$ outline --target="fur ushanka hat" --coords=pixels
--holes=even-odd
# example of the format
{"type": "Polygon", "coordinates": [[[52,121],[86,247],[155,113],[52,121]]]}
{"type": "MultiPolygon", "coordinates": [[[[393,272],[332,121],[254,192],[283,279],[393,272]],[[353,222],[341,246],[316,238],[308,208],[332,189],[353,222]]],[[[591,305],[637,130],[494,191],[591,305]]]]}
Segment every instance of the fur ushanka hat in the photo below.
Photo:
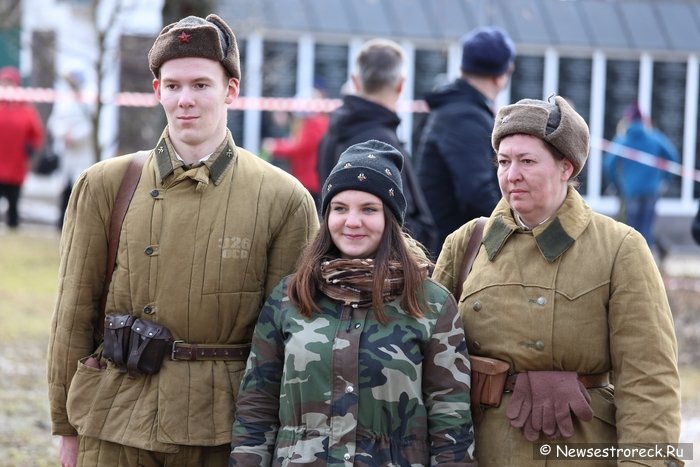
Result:
{"type": "Polygon", "coordinates": [[[188,57],[196,57],[205,58],[220,62],[231,77],[241,79],[239,52],[235,36],[231,28],[218,15],[210,14],[205,19],[194,16],[189,16],[167,26],[160,32],[148,54],[149,67],[155,77],[159,78],[159,70],[163,63],[172,59],[188,57]]]}
{"type": "Polygon", "coordinates": [[[406,208],[406,201],[403,191],[401,173],[404,162],[403,154],[391,145],[377,140],[370,140],[351,146],[340,155],[338,162],[331,172],[324,184],[322,191],[322,212],[324,216],[331,200],[336,194],[346,190],[355,190],[367,192],[379,197],[388,208],[392,211],[399,223],[403,225],[406,208]]]}
{"type": "Polygon", "coordinates": [[[515,134],[525,134],[537,137],[547,142],[553,146],[565,157],[570,160],[574,167],[573,177],[580,173],[587,159],[589,151],[589,129],[584,119],[560,96],[554,96],[554,103],[533,99],[523,99],[514,104],[502,107],[497,114],[492,135],[492,146],[497,153],[501,141],[504,137],[515,134]]]}

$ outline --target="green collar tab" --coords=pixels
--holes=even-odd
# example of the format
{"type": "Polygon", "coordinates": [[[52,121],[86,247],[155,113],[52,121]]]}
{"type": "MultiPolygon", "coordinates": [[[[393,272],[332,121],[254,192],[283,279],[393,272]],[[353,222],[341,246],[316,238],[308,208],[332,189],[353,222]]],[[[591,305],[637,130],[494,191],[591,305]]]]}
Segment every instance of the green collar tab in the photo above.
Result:
{"type": "MultiPolygon", "coordinates": [[[[540,251],[545,259],[549,262],[553,262],[563,254],[585,230],[591,221],[592,211],[575,189],[569,188],[565,202],[554,217],[542,225],[535,227],[532,231],[540,251]]],[[[513,214],[505,200],[501,200],[495,210],[483,240],[489,259],[493,261],[513,233],[521,229],[513,218],[513,214]]]]}
{"type": "MultiPolygon", "coordinates": [[[[229,130],[227,130],[227,135],[224,141],[204,163],[208,167],[210,179],[217,185],[220,183],[225,173],[232,164],[236,156],[237,149],[229,130]]],[[[166,128],[154,150],[153,150],[160,179],[163,180],[173,173],[175,169],[184,165],[184,163],[176,157],[169,138],[168,133],[166,128]]]]}

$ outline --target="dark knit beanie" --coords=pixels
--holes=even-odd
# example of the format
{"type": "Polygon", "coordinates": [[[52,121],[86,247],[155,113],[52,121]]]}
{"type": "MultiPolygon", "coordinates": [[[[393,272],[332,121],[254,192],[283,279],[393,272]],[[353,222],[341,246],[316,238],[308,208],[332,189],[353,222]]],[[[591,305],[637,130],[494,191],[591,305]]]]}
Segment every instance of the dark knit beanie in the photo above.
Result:
{"type": "Polygon", "coordinates": [[[514,104],[502,107],[497,114],[492,135],[492,146],[497,153],[501,141],[504,137],[515,134],[525,134],[537,137],[547,142],[553,146],[565,157],[570,160],[574,167],[574,172],[572,176],[578,175],[585,164],[589,150],[589,129],[585,121],[568,103],[565,99],[559,96],[554,96],[554,103],[533,99],[523,99],[514,104]]]}
{"type": "Polygon", "coordinates": [[[389,144],[375,140],[371,140],[351,146],[342,153],[337,164],[333,169],[324,184],[322,192],[322,214],[325,214],[331,200],[337,193],[348,190],[355,190],[367,192],[379,197],[388,208],[392,211],[399,223],[403,225],[406,208],[406,201],[403,191],[401,173],[404,161],[402,153],[389,144]]]}
{"type": "Polygon", "coordinates": [[[507,72],[514,61],[516,53],[514,43],[504,30],[496,27],[481,27],[468,32],[462,39],[462,61],[461,70],[465,72],[488,76],[498,76],[507,72]]]}
{"type": "Polygon", "coordinates": [[[196,57],[205,58],[220,62],[231,77],[240,79],[240,61],[238,48],[235,35],[229,26],[218,16],[210,13],[205,19],[194,16],[189,16],[167,26],[160,32],[148,54],[149,68],[157,79],[159,70],[163,63],[172,59],[188,57],[196,57]]]}

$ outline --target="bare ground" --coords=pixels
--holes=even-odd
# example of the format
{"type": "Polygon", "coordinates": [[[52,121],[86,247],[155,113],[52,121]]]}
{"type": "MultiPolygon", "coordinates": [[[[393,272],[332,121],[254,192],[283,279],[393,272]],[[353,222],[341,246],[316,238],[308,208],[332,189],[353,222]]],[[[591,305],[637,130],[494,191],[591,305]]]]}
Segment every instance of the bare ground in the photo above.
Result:
{"type": "Polygon", "coordinates": [[[51,435],[47,391],[45,363],[46,340],[36,340],[24,343],[20,346],[14,344],[0,343],[0,466],[14,467],[27,466],[50,466],[57,465],[57,442],[51,435]]]}

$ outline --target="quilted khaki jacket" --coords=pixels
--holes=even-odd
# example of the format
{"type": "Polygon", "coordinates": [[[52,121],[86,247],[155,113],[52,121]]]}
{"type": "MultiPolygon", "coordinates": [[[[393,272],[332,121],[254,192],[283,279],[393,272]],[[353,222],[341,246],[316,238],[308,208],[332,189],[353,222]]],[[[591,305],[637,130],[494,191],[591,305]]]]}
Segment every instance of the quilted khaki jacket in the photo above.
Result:
{"type": "MultiPolygon", "coordinates": [[[[313,199],[297,180],[234,144],[231,134],[205,163],[188,169],[175,156],[166,131],[146,161],[139,184],[123,223],[117,257],[105,313],[131,313],[166,326],[176,339],[202,344],[230,344],[250,342],[260,308],[279,280],[294,270],[296,259],[319,228],[313,199]]],[[[59,296],[52,321],[48,358],[49,392],[54,435],[79,434],[144,449],[167,452],[177,451],[176,445],[222,445],[230,442],[235,402],[244,368],[245,361],[172,361],[167,357],[159,374],[131,379],[111,365],[100,371],[78,362],[92,352],[92,333],[104,280],[110,215],[116,193],[130,157],[119,157],[96,164],[81,175],[74,188],[67,213],[61,245],[59,296]]]]}
{"type": "MultiPolygon", "coordinates": [[[[531,231],[524,231],[518,227],[506,202],[502,199],[485,226],[482,245],[458,300],[458,307],[464,323],[469,353],[506,360],[513,371],[560,370],[591,374],[612,371],[616,386],[589,390],[595,418],[589,422],[574,421],[575,433],[568,443],[678,443],[680,424],[680,385],[677,367],[677,348],[671,312],[661,277],[643,237],[631,228],[592,211],[575,189],[570,188],[564,204],[551,220],[531,231]]],[[[569,466],[572,462],[534,459],[532,443],[527,441],[520,430],[511,427],[505,413],[510,394],[505,394],[500,408],[486,409],[483,421],[476,425],[476,455],[481,466],[569,466]]],[[[436,265],[433,278],[454,292],[465,248],[474,226],[473,220],[448,237],[436,265]]],[[[596,461],[589,458],[585,466],[616,465],[615,461],[596,461]]],[[[666,464],[663,460],[639,461],[630,464],[661,466],[666,464]]]]}

